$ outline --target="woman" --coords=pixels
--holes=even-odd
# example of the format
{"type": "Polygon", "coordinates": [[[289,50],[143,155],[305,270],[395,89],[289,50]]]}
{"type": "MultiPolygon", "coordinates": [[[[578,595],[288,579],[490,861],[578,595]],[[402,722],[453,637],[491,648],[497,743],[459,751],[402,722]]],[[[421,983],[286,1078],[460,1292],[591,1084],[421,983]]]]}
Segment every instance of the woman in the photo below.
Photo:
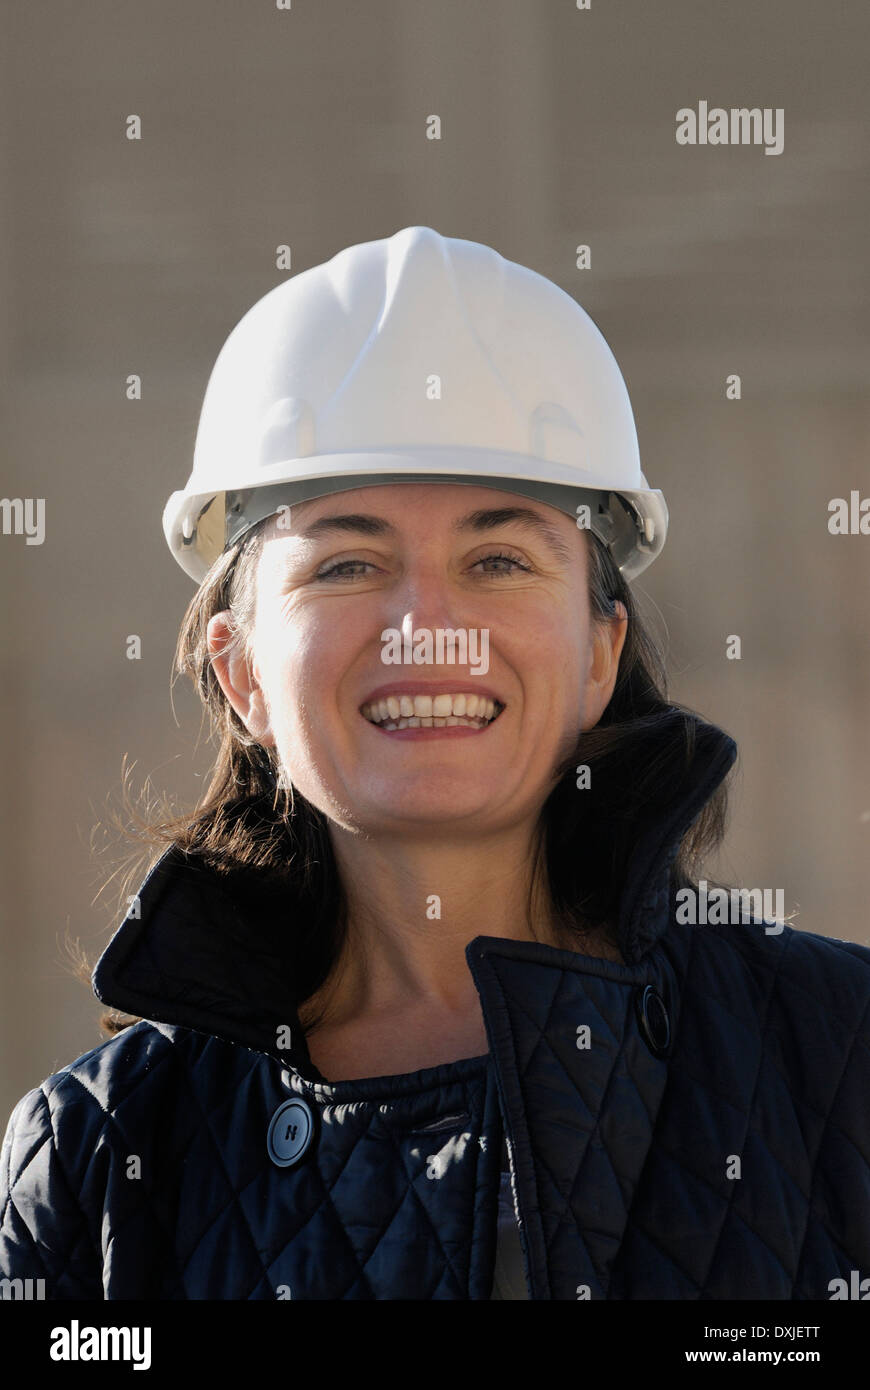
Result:
{"type": "Polygon", "coordinates": [[[3,1143],[0,1272],[10,1280],[44,1278],[51,1299],[826,1299],[870,1266],[870,1137],[866,1107],[870,951],[745,912],[714,924],[695,876],[722,836],[732,739],[665,698],[659,658],[635,608],[630,583],[661,551],[668,512],[641,475],[630,405],[616,361],[588,316],[554,284],[478,245],[412,228],[350,249],[266,295],[231,333],[208,384],[190,484],[170,499],[163,521],[172,551],[198,584],[178,648],[222,736],[212,782],[195,815],[155,828],[162,850],[93,974],[98,998],[138,1019],[20,1100],[3,1143]]]}

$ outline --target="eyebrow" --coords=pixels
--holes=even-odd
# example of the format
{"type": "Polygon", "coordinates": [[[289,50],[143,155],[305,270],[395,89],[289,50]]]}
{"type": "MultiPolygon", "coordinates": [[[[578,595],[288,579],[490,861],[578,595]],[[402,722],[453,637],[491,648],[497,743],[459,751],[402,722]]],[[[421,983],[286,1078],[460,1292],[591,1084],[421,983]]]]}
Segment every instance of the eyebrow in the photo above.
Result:
{"type": "MultiPolygon", "coordinates": [[[[565,565],[572,560],[572,552],[556,528],[530,508],[518,506],[492,509],[478,509],[458,519],[451,528],[454,534],[469,532],[483,533],[508,525],[521,525],[533,530],[565,565]]],[[[350,532],[372,536],[386,536],[395,537],[398,533],[396,527],[383,518],[364,514],[351,513],[324,517],[315,521],[298,534],[302,538],[311,540],[333,532],[350,532]]]]}

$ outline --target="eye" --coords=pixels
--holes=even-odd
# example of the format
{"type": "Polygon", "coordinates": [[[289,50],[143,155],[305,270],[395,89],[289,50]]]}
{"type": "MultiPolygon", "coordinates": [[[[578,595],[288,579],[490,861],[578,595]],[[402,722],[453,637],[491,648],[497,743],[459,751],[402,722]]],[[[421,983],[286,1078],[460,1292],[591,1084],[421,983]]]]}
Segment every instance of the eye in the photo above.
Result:
{"type": "MultiPolygon", "coordinates": [[[[344,561],[336,562],[316,572],[314,580],[321,581],[334,579],[341,580],[351,580],[362,577],[362,570],[378,568],[370,562],[359,559],[349,559],[344,561]],[[357,567],[356,573],[350,573],[351,567],[357,567]]],[[[504,551],[490,553],[475,562],[471,568],[481,565],[489,566],[494,562],[507,566],[512,566],[521,571],[530,573],[532,569],[516,556],[504,551]]],[[[489,568],[484,572],[490,575],[510,574],[514,571],[504,568],[489,568]]]]}
{"type": "MultiPolygon", "coordinates": [[[[480,558],[475,564],[488,564],[492,561],[502,561],[515,566],[520,570],[526,572],[531,572],[531,568],[515,556],[504,552],[494,552],[480,558]]],[[[506,569],[486,571],[491,574],[507,574],[512,572],[506,569]]]]}
{"type": "Polygon", "coordinates": [[[326,580],[334,577],[340,579],[353,579],[361,576],[344,572],[351,566],[361,566],[371,568],[376,568],[368,562],[357,559],[351,559],[336,563],[318,572],[314,576],[316,580],[326,580]]]}

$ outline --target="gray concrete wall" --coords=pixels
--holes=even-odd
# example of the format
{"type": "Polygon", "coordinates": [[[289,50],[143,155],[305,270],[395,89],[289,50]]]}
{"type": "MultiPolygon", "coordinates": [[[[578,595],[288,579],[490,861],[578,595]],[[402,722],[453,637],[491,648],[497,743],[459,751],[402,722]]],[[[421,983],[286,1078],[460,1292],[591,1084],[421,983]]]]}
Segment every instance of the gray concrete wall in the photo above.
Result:
{"type": "Polygon", "coordinates": [[[168,685],[175,635],[193,587],[167,552],[159,522],[166,497],[187,480],[202,390],[225,335],[254,301],[280,281],[274,247],[288,242],[298,271],[348,246],[416,223],[482,242],[554,279],[588,308],[614,349],[632,393],[646,475],[670,501],[669,546],[640,585],[669,630],[673,695],[722,725],[738,739],[743,762],[723,873],[736,883],[781,886],[802,928],[867,943],[870,845],[868,575],[870,537],[829,535],[827,501],[856,488],[870,496],[867,229],[870,222],[866,82],[870,11],[858,0],[827,6],[804,0],[728,3],[557,3],[384,0],[279,9],[227,0],[91,0],[82,7],[47,1],[4,10],[0,248],[3,495],[46,498],[48,530],[42,547],[2,535],[3,733],[0,1117],[27,1088],[99,1042],[98,1005],[69,973],[60,944],[67,932],[95,957],[113,925],[110,893],[93,900],[111,866],[97,850],[111,841],[98,826],[117,797],[125,753],[138,786],[146,776],[190,805],[208,765],[193,694],[168,685]],[[752,147],[679,147],[674,113],[703,99],[712,105],[784,108],[783,154],[752,147]],[[142,374],[143,401],[125,400],[125,377],[142,374]],[[126,634],[142,635],[143,660],[125,659],[126,634]],[[442,141],[424,139],[428,113],[442,116],[442,141]],[[576,244],[592,246],[592,269],[574,269],[576,244]],[[725,660],[725,638],[742,635],[742,661],[725,660]],[[127,114],[142,116],[143,140],[125,139],[127,114]],[[727,374],[741,374],[742,400],[725,400],[727,374]]]}

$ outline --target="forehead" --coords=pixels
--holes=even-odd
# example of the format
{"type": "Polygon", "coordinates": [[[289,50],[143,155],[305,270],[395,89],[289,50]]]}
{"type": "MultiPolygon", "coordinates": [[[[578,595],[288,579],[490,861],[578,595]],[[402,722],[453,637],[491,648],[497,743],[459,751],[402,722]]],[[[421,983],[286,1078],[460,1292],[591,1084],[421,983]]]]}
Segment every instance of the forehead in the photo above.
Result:
{"type": "Polygon", "coordinates": [[[437,529],[449,536],[473,536],[505,526],[523,530],[548,546],[555,556],[567,564],[582,555],[584,547],[577,539],[577,528],[574,519],[556,508],[509,491],[477,485],[416,483],[398,483],[356,488],[294,505],[268,519],[263,531],[264,541],[277,540],[311,542],[345,533],[397,539],[430,534],[437,529]]]}

